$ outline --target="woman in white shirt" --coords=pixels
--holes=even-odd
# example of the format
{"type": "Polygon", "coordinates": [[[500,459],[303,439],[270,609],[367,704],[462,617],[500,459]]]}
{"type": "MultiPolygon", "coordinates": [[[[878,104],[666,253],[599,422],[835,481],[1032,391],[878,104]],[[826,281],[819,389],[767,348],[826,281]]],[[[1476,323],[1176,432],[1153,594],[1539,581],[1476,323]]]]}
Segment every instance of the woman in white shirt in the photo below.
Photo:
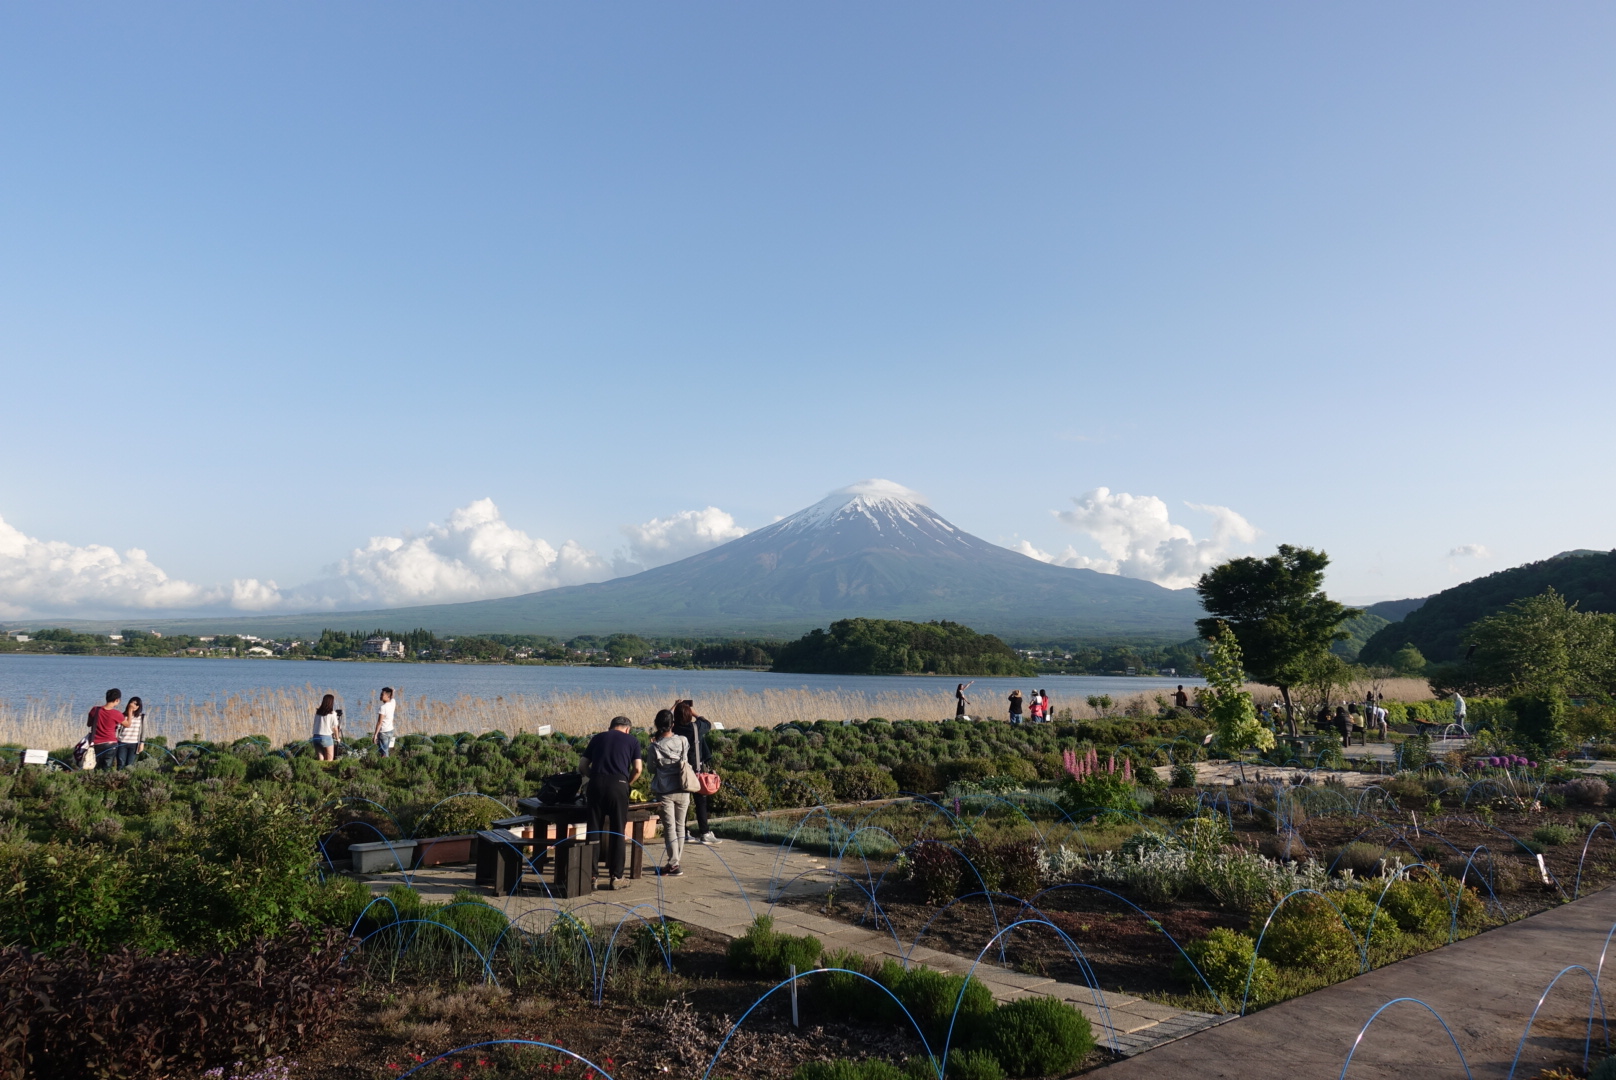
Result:
{"type": "Polygon", "coordinates": [[[340,724],[343,710],[336,708],[334,695],[329,693],[324,695],[321,703],[314,716],[313,732],[310,741],[315,747],[320,760],[331,761],[335,756],[335,742],[340,736],[340,724]]]}
{"type": "Polygon", "coordinates": [[[395,741],[395,729],[394,716],[396,704],[393,689],[385,686],[380,692],[380,703],[378,707],[374,734],[374,740],[379,756],[388,757],[395,741]]]}
{"type": "Polygon", "coordinates": [[[135,763],[137,756],[143,749],[143,741],[145,717],[142,699],[138,697],[130,697],[125,712],[125,723],[117,728],[116,764],[119,769],[131,768],[135,763]]]}

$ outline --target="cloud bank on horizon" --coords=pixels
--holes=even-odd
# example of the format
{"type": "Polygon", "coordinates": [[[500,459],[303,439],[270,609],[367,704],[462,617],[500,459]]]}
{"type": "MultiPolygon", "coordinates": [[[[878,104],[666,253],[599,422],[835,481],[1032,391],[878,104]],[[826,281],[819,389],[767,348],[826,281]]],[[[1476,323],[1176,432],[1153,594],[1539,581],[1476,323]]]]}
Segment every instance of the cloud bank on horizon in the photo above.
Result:
{"type": "Polygon", "coordinates": [[[139,548],[120,553],[108,546],[33,539],[0,518],[0,619],[58,616],[101,617],[124,613],[226,610],[251,613],[372,609],[489,599],[608,579],[679,560],[747,533],[728,513],[712,506],[622,527],[628,546],[610,560],[569,539],[558,547],[508,524],[491,498],[481,498],[453,511],[445,522],[405,536],[376,536],[327,568],[322,578],[287,589],[273,581],[239,577],[226,586],[208,587],[170,577],[139,548]]]}
{"type": "MultiPolygon", "coordinates": [[[[568,539],[558,546],[508,524],[490,497],[453,510],[446,521],[414,534],[374,537],[328,567],[319,579],[289,588],[258,578],[237,578],[227,586],[207,587],[167,576],[140,548],[120,553],[104,545],[81,546],[29,537],[0,518],[0,618],[13,620],[49,616],[110,617],[120,613],[233,611],[255,613],[373,609],[490,599],[609,579],[677,561],[745,535],[749,531],[715,505],[621,527],[627,545],[609,558],[568,539]]],[[[1173,522],[1164,500],[1097,487],[1072,500],[1073,508],[1053,513],[1061,523],[1089,537],[1104,555],[1091,558],[1070,545],[1053,554],[1022,539],[1012,549],[1040,561],[1147,580],[1169,588],[1183,588],[1257,539],[1260,530],[1229,507],[1192,503],[1184,506],[1212,517],[1210,535],[1199,539],[1185,526],[1173,522]]],[[[921,499],[916,493],[887,483],[877,492],[869,481],[834,493],[921,499]]],[[[1449,556],[1487,557],[1486,549],[1473,543],[1453,550],[1449,556]]]]}
{"type": "Polygon", "coordinates": [[[1058,555],[1043,551],[1023,539],[1013,548],[1030,557],[1056,565],[1089,569],[1150,581],[1168,588],[1184,588],[1193,585],[1200,575],[1236,554],[1235,547],[1252,544],[1260,532],[1238,513],[1228,507],[1190,503],[1186,507],[1212,515],[1212,536],[1197,541],[1187,527],[1172,523],[1166,503],[1154,496],[1137,496],[1100,486],[1073,500],[1074,509],[1055,512],[1060,521],[1094,539],[1106,557],[1090,558],[1069,545],[1058,555]]]}

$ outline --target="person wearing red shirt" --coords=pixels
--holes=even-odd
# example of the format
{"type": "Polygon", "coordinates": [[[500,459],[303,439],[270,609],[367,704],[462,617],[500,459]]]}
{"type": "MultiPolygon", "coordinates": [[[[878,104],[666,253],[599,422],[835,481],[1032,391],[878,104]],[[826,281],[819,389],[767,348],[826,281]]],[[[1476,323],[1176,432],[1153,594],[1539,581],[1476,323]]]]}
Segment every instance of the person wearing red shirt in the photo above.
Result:
{"type": "Polygon", "coordinates": [[[91,740],[96,757],[96,768],[101,769],[112,769],[116,767],[119,729],[125,724],[126,718],[119,709],[122,699],[120,689],[109,689],[105,696],[106,705],[91,708],[88,719],[88,725],[91,729],[91,740]]]}

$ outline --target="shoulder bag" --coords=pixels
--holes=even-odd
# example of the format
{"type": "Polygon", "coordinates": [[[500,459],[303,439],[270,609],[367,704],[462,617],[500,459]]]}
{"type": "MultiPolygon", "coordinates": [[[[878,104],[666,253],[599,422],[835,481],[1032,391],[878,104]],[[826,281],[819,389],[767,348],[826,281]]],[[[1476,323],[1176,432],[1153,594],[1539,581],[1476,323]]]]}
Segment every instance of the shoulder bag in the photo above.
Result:
{"type": "Polygon", "coordinates": [[[691,789],[692,793],[708,796],[715,794],[720,788],[722,781],[718,774],[712,770],[710,762],[706,763],[707,768],[702,768],[700,741],[701,736],[698,729],[696,736],[695,751],[697,759],[697,765],[693,771],[695,776],[696,786],[691,789]]]}

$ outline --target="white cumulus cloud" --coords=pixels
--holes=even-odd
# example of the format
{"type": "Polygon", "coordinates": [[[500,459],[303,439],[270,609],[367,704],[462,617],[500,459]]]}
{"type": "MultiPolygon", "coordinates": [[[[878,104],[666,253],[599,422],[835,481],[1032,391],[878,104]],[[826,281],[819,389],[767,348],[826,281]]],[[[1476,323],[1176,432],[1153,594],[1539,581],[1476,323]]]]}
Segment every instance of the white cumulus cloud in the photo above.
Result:
{"type": "Polygon", "coordinates": [[[1492,557],[1490,551],[1483,545],[1475,543],[1470,543],[1454,547],[1447,555],[1451,558],[1464,558],[1485,559],[1492,557]]]}
{"type": "Polygon", "coordinates": [[[628,540],[629,548],[614,561],[619,573],[631,573],[680,560],[745,535],[749,531],[737,524],[730,514],[713,505],[700,510],[685,510],[664,518],[655,518],[637,525],[624,526],[622,530],[628,540]]]}
{"type": "Polygon", "coordinates": [[[557,548],[541,538],[532,537],[506,522],[492,499],[484,497],[454,511],[444,525],[432,525],[418,535],[374,537],[329,568],[327,578],[285,591],[271,582],[243,579],[232,583],[233,604],[243,609],[298,608],[322,609],[384,607],[456,602],[503,597],[612,577],[608,564],[593,552],[569,540],[557,548]]]}
{"type": "Polygon", "coordinates": [[[1043,551],[1022,540],[1013,550],[1055,565],[1085,568],[1148,580],[1172,589],[1192,586],[1202,573],[1228,559],[1236,546],[1254,542],[1259,531],[1234,510],[1221,506],[1187,503],[1186,507],[1212,516],[1211,536],[1197,540],[1187,527],[1171,522],[1167,504],[1155,496],[1136,496],[1100,487],[1072,500],[1075,508],[1055,514],[1064,523],[1092,537],[1106,557],[1090,558],[1070,546],[1057,555],[1043,551]]]}
{"type": "Polygon", "coordinates": [[[506,522],[494,501],[485,497],[454,510],[444,524],[433,524],[419,532],[374,537],[327,567],[318,579],[292,587],[253,577],[237,578],[224,587],[206,587],[170,577],[137,548],[120,553],[104,545],[79,546],[29,537],[0,519],[0,618],[47,616],[105,617],[141,611],[330,611],[448,603],[503,597],[601,580],[682,559],[746,534],[730,514],[715,507],[684,511],[623,528],[629,547],[611,562],[570,539],[557,547],[506,522]]]}
{"type": "Polygon", "coordinates": [[[150,561],[146,552],[134,547],[121,554],[109,546],[94,544],[82,546],[30,537],[0,518],[0,616],[13,619],[48,613],[93,616],[114,611],[187,608],[221,601],[222,594],[172,577],[150,561]]]}

